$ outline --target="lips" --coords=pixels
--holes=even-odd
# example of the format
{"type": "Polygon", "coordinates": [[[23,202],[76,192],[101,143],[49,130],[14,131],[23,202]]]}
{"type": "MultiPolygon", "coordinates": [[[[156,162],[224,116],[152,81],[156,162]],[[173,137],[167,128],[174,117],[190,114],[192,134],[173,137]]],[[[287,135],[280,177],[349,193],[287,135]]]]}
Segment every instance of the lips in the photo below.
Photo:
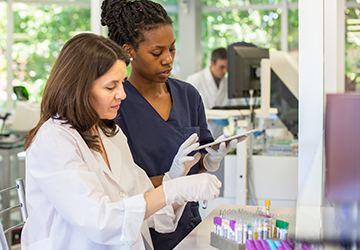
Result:
{"type": "Polygon", "coordinates": [[[111,106],[111,108],[118,109],[119,109],[120,105],[121,104],[117,104],[119,105],[111,106]]]}
{"type": "Polygon", "coordinates": [[[171,75],[171,70],[173,69],[168,69],[170,70],[167,70],[163,72],[160,73],[161,76],[162,74],[162,76],[167,78],[168,77],[171,75]]]}

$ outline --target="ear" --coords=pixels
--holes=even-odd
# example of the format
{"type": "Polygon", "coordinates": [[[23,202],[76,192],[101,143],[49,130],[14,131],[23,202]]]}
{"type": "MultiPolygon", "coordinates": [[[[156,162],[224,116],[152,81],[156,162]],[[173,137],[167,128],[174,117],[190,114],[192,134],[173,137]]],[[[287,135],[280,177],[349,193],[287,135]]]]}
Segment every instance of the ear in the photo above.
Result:
{"type": "Polygon", "coordinates": [[[217,64],[212,60],[210,60],[210,66],[211,68],[215,66],[217,64]]]}
{"type": "Polygon", "coordinates": [[[124,44],[123,47],[123,48],[128,55],[129,57],[133,58],[134,54],[135,54],[132,46],[128,44],[124,44]]]}

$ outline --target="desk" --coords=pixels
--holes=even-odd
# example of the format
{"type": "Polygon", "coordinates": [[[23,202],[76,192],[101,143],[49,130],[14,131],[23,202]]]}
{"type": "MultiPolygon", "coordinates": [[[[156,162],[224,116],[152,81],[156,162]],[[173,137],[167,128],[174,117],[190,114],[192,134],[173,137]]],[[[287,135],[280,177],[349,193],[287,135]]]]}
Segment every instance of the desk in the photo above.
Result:
{"type": "MultiPolygon", "coordinates": [[[[217,248],[210,246],[210,234],[213,230],[213,218],[220,215],[220,210],[231,209],[245,209],[252,212],[256,212],[257,206],[231,205],[220,204],[196,227],[196,228],[175,247],[174,250],[199,250],[203,249],[210,250],[218,250],[217,248]]],[[[283,220],[289,222],[289,237],[294,238],[295,234],[295,216],[296,208],[271,207],[271,213],[275,213],[278,214],[278,219],[283,220]]]]}

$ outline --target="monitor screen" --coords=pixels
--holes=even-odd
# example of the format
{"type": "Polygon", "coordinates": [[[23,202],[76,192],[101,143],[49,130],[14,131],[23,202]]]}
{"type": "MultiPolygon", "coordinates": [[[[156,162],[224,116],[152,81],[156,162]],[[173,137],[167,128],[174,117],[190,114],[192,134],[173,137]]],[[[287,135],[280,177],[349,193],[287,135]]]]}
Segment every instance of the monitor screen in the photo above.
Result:
{"type": "Polygon", "coordinates": [[[261,92],[260,77],[260,62],[262,58],[269,58],[269,53],[268,49],[259,48],[254,45],[246,43],[236,43],[228,46],[228,98],[237,98],[250,97],[249,90],[254,90],[253,96],[260,96],[261,92]]]}

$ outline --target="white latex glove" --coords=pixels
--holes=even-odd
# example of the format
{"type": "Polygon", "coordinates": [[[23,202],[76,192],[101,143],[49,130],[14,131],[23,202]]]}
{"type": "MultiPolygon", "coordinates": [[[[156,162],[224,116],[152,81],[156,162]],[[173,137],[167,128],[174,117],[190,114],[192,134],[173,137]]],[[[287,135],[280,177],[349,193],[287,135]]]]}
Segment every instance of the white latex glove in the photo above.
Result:
{"type": "MultiPolygon", "coordinates": [[[[233,139],[235,140],[232,140],[228,143],[227,144],[224,142],[220,144],[218,149],[216,151],[215,149],[211,147],[206,148],[204,149],[208,152],[205,156],[203,160],[203,164],[206,169],[211,172],[212,172],[216,171],[219,167],[221,161],[230,150],[238,143],[238,139],[233,139]]],[[[224,139],[230,137],[230,133],[227,132],[222,135],[218,137],[215,141],[219,141],[224,139]]]]}
{"type": "Polygon", "coordinates": [[[220,192],[221,183],[216,176],[210,174],[204,173],[202,174],[197,174],[186,176],[180,177],[163,183],[163,187],[165,195],[166,202],[167,206],[176,202],[181,205],[188,201],[211,200],[219,196],[220,192]]]}
{"type": "Polygon", "coordinates": [[[188,156],[189,153],[196,149],[199,145],[198,141],[198,137],[196,133],[194,133],[182,144],[178,150],[178,151],[174,158],[171,166],[169,171],[164,174],[163,181],[167,181],[178,177],[187,175],[187,174],[193,165],[198,162],[201,156],[202,155],[198,152],[193,156],[188,156]]]}

